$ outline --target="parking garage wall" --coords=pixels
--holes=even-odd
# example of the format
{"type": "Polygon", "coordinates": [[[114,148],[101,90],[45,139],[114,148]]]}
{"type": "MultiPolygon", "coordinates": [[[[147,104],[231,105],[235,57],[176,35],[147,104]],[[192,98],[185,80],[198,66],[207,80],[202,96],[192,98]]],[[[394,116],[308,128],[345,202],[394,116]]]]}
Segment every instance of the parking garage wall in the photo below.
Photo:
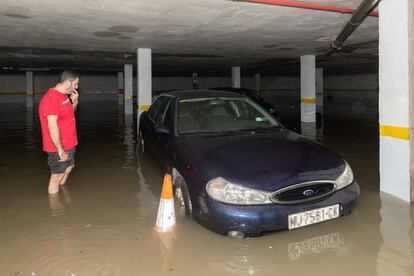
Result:
{"type": "MultiPolygon", "coordinates": [[[[370,120],[378,120],[378,75],[374,74],[365,75],[355,75],[325,76],[324,81],[324,111],[327,117],[336,118],[354,118],[370,120]]],[[[284,117],[299,117],[300,107],[300,77],[261,77],[261,95],[276,107],[280,115],[284,117]]],[[[107,101],[117,101],[117,74],[111,74],[82,74],[81,83],[81,99],[86,102],[107,101]]],[[[25,100],[26,81],[24,72],[17,74],[0,75],[0,104],[13,103],[23,104],[25,100]]],[[[162,91],[174,89],[192,89],[192,77],[154,77],[152,85],[153,91],[162,91]]],[[[58,75],[41,72],[36,72],[34,79],[35,102],[37,103],[45,91],[56,83],[58,75]]],[[[199,89],[207,89],[212,87],[231,86],[231,77],[198,77],[199,89]]],[[[242,86],[252,89],[256,86],[254,77],[248,77],[242,76],[242,86]]],[[[134,93],[136,96],[136,79],[134,79],[134,93]]]]}
{"type": "MultiPolygon", "coordinates": [[[[325,76],[324,81],[324,113],[328,118],[347,119],[349,118],[354,119],[378,120],[378,74],[364,74],[362,75],[357,75],[325,76]]],[[[300,77],[276,77],[272,78],[266,77],[261,79],[261,94],[265,99],[276,107],[281,116],[288,117],[300,117],[300,77]]],[[[242,80],[242,85],[252,89],[255,88],[254,78],[242,80]]]]}
{"type": "MultiPolygon", "coordinates": [[[[82,100],[94,102],[99,101],[117,101],[117,75],[81,75],[81,81],[80,92],[82,95],[82,100]]],[[[23,72],[20,74],[14,74],[0,75],[0,104],[11,103],[24,103],[25,101],[26,82],[25,73],[23,72]]],[[[45,92],[56,84],[58,79],[58,74],[50,74],[42,72],[34,72],[34,92],[35,102],[37,103],[45,92]]]]}

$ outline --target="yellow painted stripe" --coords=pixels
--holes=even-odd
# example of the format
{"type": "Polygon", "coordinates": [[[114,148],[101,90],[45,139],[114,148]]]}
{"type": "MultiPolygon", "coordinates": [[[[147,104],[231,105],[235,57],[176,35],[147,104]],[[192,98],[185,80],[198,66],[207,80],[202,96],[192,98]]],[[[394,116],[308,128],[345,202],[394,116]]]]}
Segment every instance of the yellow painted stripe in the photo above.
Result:
{"type": "Polygon", "coordinates": [[[138,110],[145,111],[149,109],[150,105],[138,105],[137,108],[138,110]]]}
{"type": "Polygon", "coordinates": [[[410,138],[410,128],[402,127],[388,126],[384,125],[380,125],[380,136],[386,136],[400,139],[405,140],[409,140],[410,138]]]}
{"type": "Polygon", "coordinates": [[[131,100],[134,98],[131,96],[125,96],[125,100],[131,100]]]}
{"type": "Polygon", "coordinates": [[[316,99],[314,98],[301,98],[301,103],[308,104],[312,104],[316,103],[316,99]]]}

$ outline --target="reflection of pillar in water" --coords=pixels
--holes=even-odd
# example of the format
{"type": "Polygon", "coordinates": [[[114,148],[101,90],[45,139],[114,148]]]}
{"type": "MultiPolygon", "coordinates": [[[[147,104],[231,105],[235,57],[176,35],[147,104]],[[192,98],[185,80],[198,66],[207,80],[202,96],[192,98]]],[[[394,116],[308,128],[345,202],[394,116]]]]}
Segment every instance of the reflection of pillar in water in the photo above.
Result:
{"type": "Polygon", "coordinates": [[[118,119],[117,117],[118,126],[123,127],[125,122],[124,121],[124,116],[125,118],[123,108],[119,108],[118,111],[118,119]]]}
{"type": "Polygon", "coordinates": [[[125,64],[124,67],[124,109],[125,115],[132,115],[133,113],[133,65],[131,64],[125,64]]]}
{"type": "Polygon", "coordinates": [[[118,106],[122,111],[124,104],[124,77],[123,72],[118,72],[117,80],[118,82],[118,106]]]}
{"type": "Polygon", "coordinates": [[[408,203],[397,199],[384,193],[381,193],[381,208],[380,212],[382,221],[380,227],[381,234],[383,238],[383,243],[377,256],[377,275],[391,275],[395,276],[404,275],[413,275],[413,271],[414,257],[412,249],[413,245],[411,236],[412,220],[411,212],[412,206],[408,203]]]}
{"type": "Polygon", "coordinates": [[[132,128],[133,126],[133,115],[127,115],[127,113],[124,117],[124,125],[125,129],[132,128]]]}
{"type": "Polygon", "coordinates": [[[26,148],[35,148],[34,142],[35,144],[34,137],[34,112],[33,108],[27,108],[26,111],[26,139],[25,144],[26,148]]]}
{"type": "Polygon", "coordinates": [[[28,109],[32,109],[34,105],[34,76],[33,71],[26,71],[26,108],[28,109]]]}
{"type": "Polygon", "coordinates": [[[125,155],[125,162],[123,166],[123,168],[131,169],[135,166],[133,166],[134,154],[135,153],[134,148],[135,143],[134,140],[133,118],[133,114],[127,115],[129,114],[125,114],[124,125],[124,135],[125,155]]]}
{"type": "Polygon", "coordinates": [[[26,129],[27,131],[31,131],[33,130],[34,118],[34,110],[33,108],[29,108],[27,109],[26,110],[26,129]]]}
{"type": "Polygon", "coordinates": [[[142,156],[138,155],[137,163],[138,183],[140,188],[138,193],[134,196],[138,199],[139,203],[139,212],[141,217],[145,217],[149,216],[156,207],[157,205],[157,199],[154,195],[149,188],[149,186],[145,177],[142,171],[143,171],[142,164],[140,157],[142,156]]]}

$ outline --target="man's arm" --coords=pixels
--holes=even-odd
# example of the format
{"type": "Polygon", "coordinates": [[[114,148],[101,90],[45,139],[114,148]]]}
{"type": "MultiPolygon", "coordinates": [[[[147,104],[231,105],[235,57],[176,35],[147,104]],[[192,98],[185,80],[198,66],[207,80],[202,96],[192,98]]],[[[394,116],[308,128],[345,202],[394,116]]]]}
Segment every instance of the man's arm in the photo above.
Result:
{"type": "Polygon", "coordinates": [[[70,100],[71,98],[72,106],[75,113],[77,108],[78,102],[79,94],[77,90],[75,88],[70,96],[70,100]]]}
{"type": "Polygon", "coordinates": [[[68,159],[68,155],[64,150],[61,142],[60,133],[57,121],[57,116],[55,115],[48,115],[47,118],[48,127],[50,136],[53,143],[57,149],[60,157],[60,161],[65,161],[68,159]]]}

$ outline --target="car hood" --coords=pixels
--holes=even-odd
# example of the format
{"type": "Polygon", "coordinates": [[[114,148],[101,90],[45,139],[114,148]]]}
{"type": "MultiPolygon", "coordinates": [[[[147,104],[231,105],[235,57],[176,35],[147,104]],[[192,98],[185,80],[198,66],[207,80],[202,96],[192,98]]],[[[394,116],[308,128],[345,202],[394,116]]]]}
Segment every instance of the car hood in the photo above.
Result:
{"type": "Polygon", "coordinates": [[[200,162],[217,175],[229,181],[251,188],[269,191],[274,191],[289,185],[310,181],[327,180],[335,180],[344,170],[345,163],[341,157],[320,145],[284,128],[276,128],[278,129],[209,135],[191,135],[180,137],[177,145],[179,150],[191,151],[191,159],[198,159],[196,163],[200,162]]]}

